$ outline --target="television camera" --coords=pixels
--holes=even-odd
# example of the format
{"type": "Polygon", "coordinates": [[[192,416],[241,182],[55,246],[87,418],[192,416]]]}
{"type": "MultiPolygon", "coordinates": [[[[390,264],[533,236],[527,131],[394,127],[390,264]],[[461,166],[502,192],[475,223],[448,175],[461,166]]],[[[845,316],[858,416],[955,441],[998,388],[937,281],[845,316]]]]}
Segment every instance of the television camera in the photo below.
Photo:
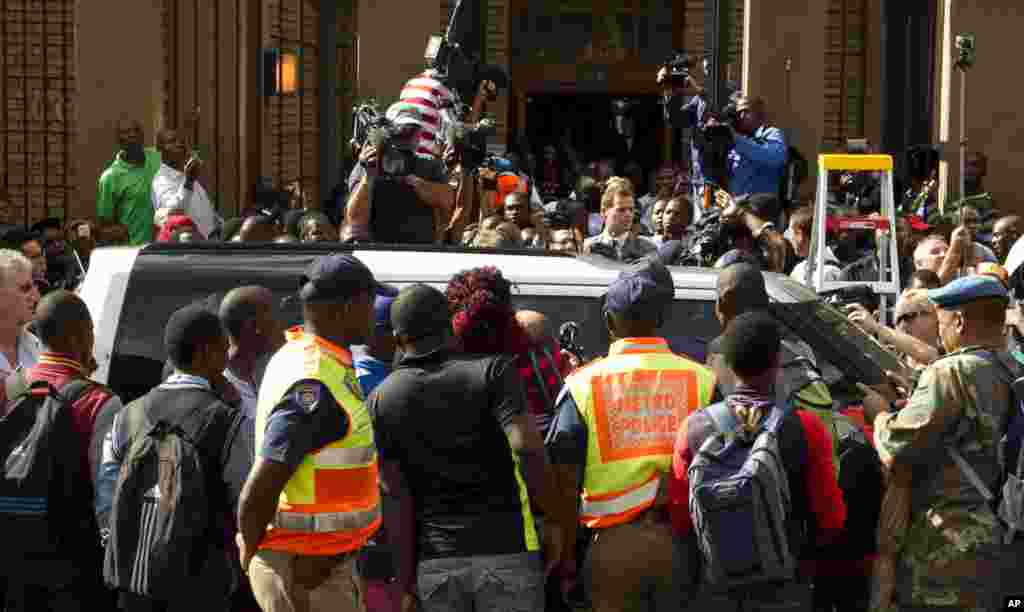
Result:
{"type": "Polygon", "coordinates": [[[418,131],[418,127],[412,123],[398,123],[379,112],[374,104],[363,104],[353,109],[353,135],[351,141],[352,146],[359,149],[368,144],[378,149],[377,170],[382,177],[397,178],[412,175],[414,168],[416,140],[414,132],[418,131]]]}

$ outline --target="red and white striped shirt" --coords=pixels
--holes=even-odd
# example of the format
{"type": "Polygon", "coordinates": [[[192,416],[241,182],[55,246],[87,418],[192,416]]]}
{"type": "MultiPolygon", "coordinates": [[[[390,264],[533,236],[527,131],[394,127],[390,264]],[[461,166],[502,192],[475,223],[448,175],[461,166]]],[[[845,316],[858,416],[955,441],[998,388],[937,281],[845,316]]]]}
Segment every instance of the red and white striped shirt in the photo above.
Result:
{"type": "Polygon", "coordinates": [[[393,120],[396,115],[401,114],[416,117],[420,130],[417,154],[441,157],[444,138],[444,120],[442,113],[446,106],[455,101],[455,96],[449,88],[432,76],[431,72],[427,71],[407,81],[403,87],[398,101],[389,108],[387,114],[388,118],[393,120]]]}

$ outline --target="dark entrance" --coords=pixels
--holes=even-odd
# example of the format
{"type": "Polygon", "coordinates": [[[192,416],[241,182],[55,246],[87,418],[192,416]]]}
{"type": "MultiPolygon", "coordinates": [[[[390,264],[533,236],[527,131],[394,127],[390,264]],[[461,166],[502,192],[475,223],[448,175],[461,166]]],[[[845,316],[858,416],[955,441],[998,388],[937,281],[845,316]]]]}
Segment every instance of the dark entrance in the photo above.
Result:
{"type": "Polygon", "coordinates": [[[619,173],[627,161],[636,161],[648,173],[660,162],[665,133],[658,96],[620,96],[605,94],[541,94],[530,96],[527,108],[526,133],[533,153],[540,158],[544,146],[550,144],[558,145],[566,136],[586,163],[607,158],[616,159],[619,173]],[[635,128],[635,143],[631,154],[625,153],[623,140],[614,129],[612,101],[618,98],[627,98],[633,102],[633,113],[635,128]]]}

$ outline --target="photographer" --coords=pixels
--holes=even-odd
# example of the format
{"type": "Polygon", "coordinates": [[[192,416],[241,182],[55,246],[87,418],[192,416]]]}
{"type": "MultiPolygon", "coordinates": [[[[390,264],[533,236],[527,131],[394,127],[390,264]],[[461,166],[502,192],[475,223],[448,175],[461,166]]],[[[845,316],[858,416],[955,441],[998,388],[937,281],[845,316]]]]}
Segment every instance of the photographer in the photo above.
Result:
{"type": "Polygon", "coordinates": [[[453,209],[455,192],[449,184],[444,164],[439,158],[418,154],[422,139],[419,118],[409,111],[400,109],[401,102],[388,109],[387,115],[397,131],[388,142],[378,146],[367,141],[360,154],[359,161],[349,178],[350,195],[345,213],[346,231],[342,241],[371,241],[398,244],[406,243],[425,244],[434,243],[436,234],[435,210],[448,211],[453,209]],[[382,172],[381,150],[403,155],[411,166],[403,176],[395,176],[382,172]]]}
{"type": "MultiPolygon", "coordinates": [[[[736,100],[735,114],[732,118],[727,110],[720,117],[709,109],[704,89],[694,80],[684,59],[678,58],[658,71],[657,80],[663,91],[666,119],[672,127],[695,128],[705,133],[710,129],[720,126],[727,127],[732,139],[732,145],[728,153],[727,171],[728,185],[721,185],[734,195],[747,195],[755,193],[778,193],[785,170],[788,148],[780,129],[767,125],[765,103],[761,98],[741,96],[736,100]],[[692,91],[694,96],[684,104],[681,97],[692,91]]],[[[695,137],[691,142],[691,157],[693,161],[692,179],[696,198],[704,195],[701,186],[705,177],[715,174],[714,168],[705,168],[701,155],[702,138],[695,137]]]]}
{"type": "Polygon", "coordinates": [[[794,269],[799,260],[792,246],[771,220],[777,219],[781,211],[781,203],[775,193],[757,193],[747,197],[734,198],[723,191],[717,191],[716,196],[718,205],[724,209],[721,215],[721,223],[733,233],[734,248],[750,251],[758,256],[766,270],[788,274],[794,269]]]}

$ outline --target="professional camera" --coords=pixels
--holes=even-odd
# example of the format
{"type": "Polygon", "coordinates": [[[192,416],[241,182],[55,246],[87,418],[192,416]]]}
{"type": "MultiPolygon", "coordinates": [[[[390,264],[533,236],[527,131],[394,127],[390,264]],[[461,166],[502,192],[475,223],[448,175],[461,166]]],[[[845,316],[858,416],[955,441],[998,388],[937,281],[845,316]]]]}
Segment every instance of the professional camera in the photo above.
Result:
{"type": "Polygon", "coordinates": [[[723,188],[727,183],[729,171],[728,156],[734,145],[733,129],[738,119],[736,105],[731,103],[724,107],[720,113],[708,113],[719,123],[709,126],[706,121],[696,133],[694,141],[701,158],[701,163],[706,179],[711,183],[723,188]]]}
{"type": "Polygon", "coordinates": [[[877,309],[879,304],[879,297],[869,285],[854,285],[820,293],[819,297],[826,303],[840,309],[845,309],[845,307],[852,305],[859,305],[871,310],[877,309]]]}
{"type": "Polygon", "coordinates": [[[373,105],[365,104],[355,108],[353,112],[353,131],[352,144],[360,149],[367,144],[378,148],[378,170],[383,177],[402,177],[412,174],[414,170],[416,140],[413,133],[419,130],[414,124],[398,124],[379,113],[373,105]]]}
{"type": "Polygon", "coordinates": [[[496,133],[496,127],[492,119],[486,118],[474,125],[457,120],[450,123],[446,128],[445,140],[456,148],[456,155],[461,161],[464,170],[474,170],[484,165],[488,157],[486,146],[488,138],[496,133]]]}
{"type": "Polygon", "coordinates": [[[689,251],[679,261],[677,265],[701,267],[713,267],[716,261],[723,255],[734,248],[738,238],[742,236],[744,230],[743,226],[732,226],[723,224],[721,220],[721,208],[711,208],[705,212],[695,226],[696,230],[696,236],[689,251]]]}
{"type": "Polygon", "coordinates": [[[664,65],[668,73],[666,78],[666,82],[674,86],[682,87],[686,85],[690,75],[690,69],[691,61],[686,53],[677,52],[668,58],[664,65]]]}

